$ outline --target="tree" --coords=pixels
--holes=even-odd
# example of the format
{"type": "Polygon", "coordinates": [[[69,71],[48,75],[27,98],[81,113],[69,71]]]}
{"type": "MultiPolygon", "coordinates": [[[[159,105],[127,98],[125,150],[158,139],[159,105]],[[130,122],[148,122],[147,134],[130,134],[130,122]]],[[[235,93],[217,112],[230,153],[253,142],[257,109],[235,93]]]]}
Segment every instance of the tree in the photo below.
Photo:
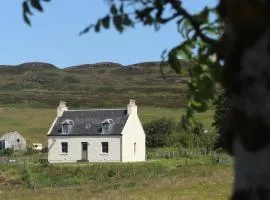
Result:
{"type": "MultiPolygon", "coordinates": [[[[268,9],[270,5],[270,0],[252,0],[248,1],[242,0],[220,0],[217,8],[205,8],[196,14],[192,15],[184,8],[181,0],[123,0],[119,1],[107,0],[110,9],[109,13],[84,29],[81,33],[86,33],[92,30],[99,32],[102,28],[107,29],[113,25],[119,32],[123,32],[126,28],[133,27],[138,23],[158,29],[163,25],[170,22],[176,22],[178,29],[184,40],[183,42],[164,54],[175,71],[181,73],[182,67],[179,58],[193,60],[196,64],[188,71],[190,79],[189,85],[187,113],[183,118],[184,125],[196,124],[193,115],[195,111],[205,111],[216,96],[216,84],[221,85],[230,100],[230,109],[229,116],[226,120],[226,130],[223,129],[222,134],[227,144],[227,149],[236,159],[236,175],[233,199],[269,199],[270,193],[270,178],[268,170],[262,170],[256,166],[268,163],[266,148],[270,145],[270,106],[268,106],[270,97],[269,85],[270,75],[269,65],[270,61],[269,48],[270,35],[268,26],[270,17],[268,9]],[[164,12],[169,8],[171,12],[164,12]],[[242,169],[244,163],[246,171],[242,169]],[[255,165],[254,161],[260,162],[255,165]],[[256,157],[261,154],[265,156],[256,157]]],[[[41,0],[28,0],[23,3],[24,19],[26,23],[30,24],[29,15],[31,15],[30,6],[42,12],[41,0]]]]}
{"type": "Polygon", "coordinates": [[[215,105],[215,112],[212,125],[216,130],[217,131],[219,136],[217,141],[216,142],[216,148],[229,149],[231,149],[231,147],[229,147],[228,140],[227,142],[225,137],[223,137],[227,134],[224,134],[229,126],[228,121],[229,123],[230,111],[230,102],[228,96],[224,93],[220,93],[217,97],[214,103],[215,105]]]}
{"type": "Polygon", "coordinates": [[[162,118],[152,121],[144,126],[145,131],[146,135],[146,143],[147,147],[161,147],[165,145],[166,143],[166,141],[170,134],[173,132],[176,127],[176,125],[173,120],[167,119],[165,118],[162,118]]]}

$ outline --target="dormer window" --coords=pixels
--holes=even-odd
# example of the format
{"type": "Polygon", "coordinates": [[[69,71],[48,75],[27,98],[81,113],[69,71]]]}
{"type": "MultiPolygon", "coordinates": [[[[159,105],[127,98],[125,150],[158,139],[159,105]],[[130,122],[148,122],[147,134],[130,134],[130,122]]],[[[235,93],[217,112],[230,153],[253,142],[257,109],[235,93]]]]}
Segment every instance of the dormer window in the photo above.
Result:
{"type": "Polygon", "coordinates": [[[62,134],[69,134],[71,130],[74,125],[73,121],[68,119],[63,122],[62,123],[62,134]]]}
{"type": "Polygon", "coordinates": [[[114,123],[112,119],[107,119],[103,121],[102,124],[102,133],[105,134],[109,134],[111,129],[112,129],[112,127],[114,123]]]}

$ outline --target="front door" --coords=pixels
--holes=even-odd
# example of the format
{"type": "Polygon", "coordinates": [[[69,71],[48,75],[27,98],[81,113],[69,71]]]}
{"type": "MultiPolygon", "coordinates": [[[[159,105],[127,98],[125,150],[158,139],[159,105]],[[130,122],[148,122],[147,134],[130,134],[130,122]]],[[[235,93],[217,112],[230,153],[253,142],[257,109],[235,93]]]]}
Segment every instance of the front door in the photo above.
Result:
{"type": "Polygon", "coordinates": [[[0,143],[0,150],[5,150],[5,140],[1,140],[0,143]]]}
{"type": "Polygon", "coordinates": [[[88,160],[88,143],[86,142],[82,142],[82,160],[88,160]]]}

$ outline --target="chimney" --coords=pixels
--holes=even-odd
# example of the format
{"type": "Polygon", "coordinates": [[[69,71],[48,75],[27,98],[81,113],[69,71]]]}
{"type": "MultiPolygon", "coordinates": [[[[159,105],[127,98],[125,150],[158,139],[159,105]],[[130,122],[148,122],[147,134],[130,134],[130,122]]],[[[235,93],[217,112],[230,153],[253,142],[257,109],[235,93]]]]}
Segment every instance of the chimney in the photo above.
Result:
{"type": "Polygon", "coordinates": [[[66,107],[66,102],[62,101],[61,102],[60,100],[59,105],[57,108],[57,117],[61,117],[63,114],[63,112],[68,110],[68,107],[66,107]]]}
{"type": "Polygon", "coordinates": [[[131,99],[130,98],[129,103],[127,106],[127,111],[128,115],[135,114],[137,114],[137,105],[135,104],[135,100],[131,99]]]}

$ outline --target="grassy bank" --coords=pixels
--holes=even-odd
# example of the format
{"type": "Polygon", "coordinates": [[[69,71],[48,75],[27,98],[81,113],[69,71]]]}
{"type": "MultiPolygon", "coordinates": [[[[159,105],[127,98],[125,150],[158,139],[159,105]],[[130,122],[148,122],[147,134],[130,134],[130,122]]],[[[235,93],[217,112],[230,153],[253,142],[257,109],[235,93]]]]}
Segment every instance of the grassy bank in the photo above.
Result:
{"type": "Polygon", "coordinates": [[[14,185],[0,185],[0,189],[3,195],[8,199],[99,199],[181,199],[185,200],[198,199],[227,199],[230,193],[231,187],[232,172],[230,166],[224,166],[215,164],[211,159],[203,163],[196,160],[190,161],[187,166],[184,160],[181,159],[177,160],[165,160],[149,161],[145,163],[135,163],[119,164],[115,163],[99,164],[81,164],[77,165],[71,164],[59,164],[50,166],[32,165],[28,166],[31,178],[35,181],[35,190],[27,188],[27,179],[22,179],[24,173],[21,167],[13,166],[8,168],[1,166],[1,175],[7,177],[11,177],[14,183],[22,183],[14,185]]]}

